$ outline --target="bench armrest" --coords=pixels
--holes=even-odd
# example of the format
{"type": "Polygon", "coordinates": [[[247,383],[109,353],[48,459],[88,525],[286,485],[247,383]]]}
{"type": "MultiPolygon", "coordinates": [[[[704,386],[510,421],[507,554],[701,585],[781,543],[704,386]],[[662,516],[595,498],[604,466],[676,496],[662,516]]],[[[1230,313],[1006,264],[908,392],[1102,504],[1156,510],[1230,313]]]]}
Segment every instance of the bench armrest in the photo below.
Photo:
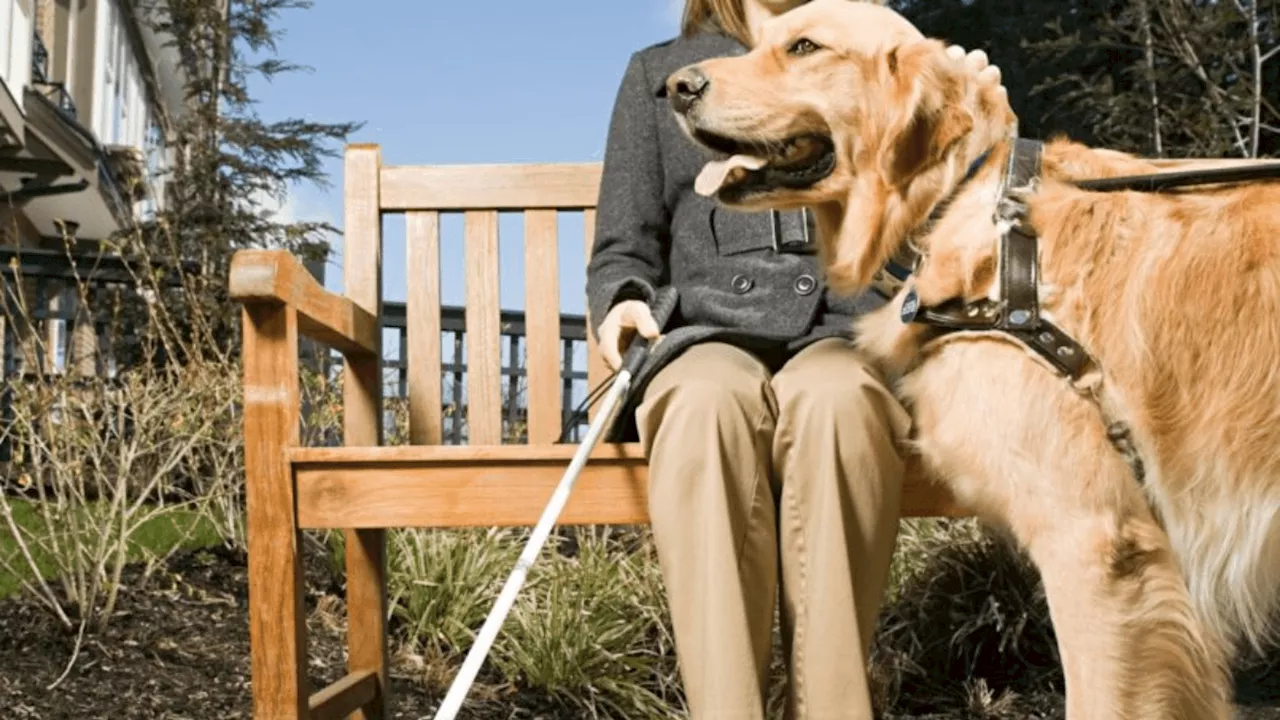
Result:
{"type": "Polygon", "coordinates": [[[377,355],[379,324],[377,318],[347,298],[325,290],[293,254],[283,250],[239,250],[233,256],[230,272],[229,291],[232,299],[243,304],[267,303],[288,305],[294,308],[298,316],[298,331],[308,337],[338,350],[348,357],[377,355]]]}

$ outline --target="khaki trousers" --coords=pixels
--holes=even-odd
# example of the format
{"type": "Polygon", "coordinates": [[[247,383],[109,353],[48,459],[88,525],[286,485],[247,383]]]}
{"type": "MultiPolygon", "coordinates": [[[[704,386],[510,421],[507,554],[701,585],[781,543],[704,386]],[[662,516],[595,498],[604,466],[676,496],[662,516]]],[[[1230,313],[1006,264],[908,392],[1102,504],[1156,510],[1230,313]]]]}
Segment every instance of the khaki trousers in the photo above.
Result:
{"type": "Polygon", "coordinates": [[[677,657],[692,719],[764,720],[775,603],[780,589],[782,631],[790,678],[786,715],[797,720],[871,719],[867,660],[896,539],[904,464],[897,447],[909,428],[909,416],[846,339],[827,339],[806,347],[774,374],[751,353],[723,343],[695,344],[654,376],[637,411],[639,433],[649,459],[652,530],[674,626],[677,657]]]}

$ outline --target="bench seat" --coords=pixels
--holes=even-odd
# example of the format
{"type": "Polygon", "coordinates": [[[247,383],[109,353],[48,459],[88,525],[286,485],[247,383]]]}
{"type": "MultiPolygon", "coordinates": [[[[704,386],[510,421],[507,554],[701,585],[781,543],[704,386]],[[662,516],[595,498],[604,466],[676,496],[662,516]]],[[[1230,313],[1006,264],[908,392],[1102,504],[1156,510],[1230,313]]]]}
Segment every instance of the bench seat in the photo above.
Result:
{"type": "MultiPolygon", "coordinates": [[[[576,445],[494,445],[486,446],[426,446],[299,448],[288,451],[296,483],[298,525],[304,529],[414,527],[463,527],[530,526],[536,523],[576,450],[576,445]]],[[[602,444],[595,448],[558,522],[568,525],[599,524],[631,525],[647,523],[647,467],[640,444],[602,444]]],[[[964,514],[942,489],[910,477],[904,489],[904,516],[960,516],[964,514]]]]}

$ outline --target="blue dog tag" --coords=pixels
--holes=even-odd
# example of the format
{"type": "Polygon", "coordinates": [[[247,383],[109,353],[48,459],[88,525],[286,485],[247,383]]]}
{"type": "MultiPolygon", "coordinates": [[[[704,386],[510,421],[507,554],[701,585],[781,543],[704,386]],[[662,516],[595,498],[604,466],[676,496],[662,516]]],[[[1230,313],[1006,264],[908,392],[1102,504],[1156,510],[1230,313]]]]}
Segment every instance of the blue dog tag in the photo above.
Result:
{"type": "Polygon", "coordinates": [[[908,291],[904,297],[900,310],[900,319],[905,324],[909,324],[913,322],[917,315],[920,305],[919,295],[913,285],[908,291]]]}

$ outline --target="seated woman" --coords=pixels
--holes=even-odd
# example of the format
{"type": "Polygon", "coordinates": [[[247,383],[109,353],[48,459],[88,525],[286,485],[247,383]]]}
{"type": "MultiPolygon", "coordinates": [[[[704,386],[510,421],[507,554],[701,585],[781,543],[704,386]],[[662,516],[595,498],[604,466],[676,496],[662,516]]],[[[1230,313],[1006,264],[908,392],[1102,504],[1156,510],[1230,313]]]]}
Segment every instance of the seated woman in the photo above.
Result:
{"type": "MultiPolygon", "coordinates": [[[[885,301],[880,296],[836,297],[825,288],[811,243],[814,228],[806,212],[738,213],[694,193],[693,181],[707,158],[680,130],[662,92],[665,79],[677,68],[709,57],[743,53],[763,20],[802,3],[794,0],[688,0],[680,37],[635,52],[625,70],[609,128],[593,254],[587,274],[589,306],[604,357],[615,368],[635,332],[654,339],[659,331],[647,307],[658,287],[673,284],[680,292],[679,310],[636,381],[633,405],[623,410],[615,439],[639,436],[650,462],[649,504],[653,533],[674,625],[677,656],[692,717],[763,720],[775,605],[780,589],[782,633],[789,669],[788,718],[872,718],[866,663],[895,544],[904,464],[898,445],[910,426],[909,416],[886,388],[886,380],[855,351],[849,337],[854,316],[885,301]]],[[[974,52],[969,65],[998,83],[998,71],[974,52]]]]}

